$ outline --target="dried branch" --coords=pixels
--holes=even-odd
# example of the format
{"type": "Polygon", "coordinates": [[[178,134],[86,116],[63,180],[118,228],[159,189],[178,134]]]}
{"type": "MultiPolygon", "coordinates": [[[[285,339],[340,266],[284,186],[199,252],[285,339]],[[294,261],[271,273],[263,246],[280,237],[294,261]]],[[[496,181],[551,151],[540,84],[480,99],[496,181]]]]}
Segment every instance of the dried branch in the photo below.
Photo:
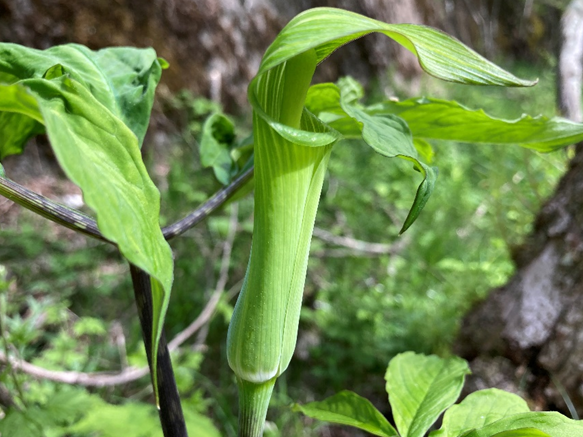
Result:
{"type": "MultiPolygon", "coordinates": [[[[348,256],[356,252],[363,252],[372,255],[391,254],[401,250],[404,239],[394,244],[372,243],[344,236],[337,236],[328,231],[318,228],[314,228],[313,235],[322,241],[349,249],[349,251],[341,250],[337,252],[343,256],[348,256]]],[[[328,250],[326,253],[335,253],[328,250]]]]}
{"type": "Polygon", "coordinates": [[[49,370],[39,366],[34,365],[16,357],[6,355],[0,351],[0,362],[10,363],[14,369],[25,373],[40,379],[45,379],[61,383],[95,387],[100,387],[124,384],[141,378],[149,374],[149,367],[138,368],[134,367],[130,367],[119,373],[113,374],[105,372],[93,373],[87,373],[72,371],[57,371],[49,370]]]}
{"type": "MultiPolygon", "coordinates": [[[[6,363],[10,363],[14,369],[25,373],[40,379],[44,379],[67,384],[79,385],[89,387],[100,387],[120,385],[129,383],[139,379],[149,374],[149,367],[129,367],[120,372],[115,373],[107,372],[99,372],[87,373],[72,371],[55,371],[31,364],[19,358],[11,356],[7,356],[4,352],[0,351],[0,362],[6,363]]],[[[188,328],[190,336],[183,335],[184,331],[178,334],[168,345],[168,350],[171,352],[177,349],[192,335],[208,322],[213,314],[219,299],[213,300],[211,298],[199,315],[188,328]]]]}

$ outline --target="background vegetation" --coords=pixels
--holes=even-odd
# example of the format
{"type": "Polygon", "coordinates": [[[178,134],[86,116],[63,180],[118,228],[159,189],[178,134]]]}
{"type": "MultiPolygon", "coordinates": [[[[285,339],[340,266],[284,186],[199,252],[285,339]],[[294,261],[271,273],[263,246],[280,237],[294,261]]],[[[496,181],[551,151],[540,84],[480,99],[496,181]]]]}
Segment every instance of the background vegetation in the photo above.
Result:
{"type": "MultiPolygon", "coordinates": [[[[504,283],[512,272],[511,252],[530,228],[532,219],[565,169],[568,151],[545,156],[520,149],[445,143],[435,146],[434,163],[440,170],[436,191],[417,223],[401,237],[396,236],[414,194],[409,172],[397,163],[374,159],[369,148],[342,143],[334,150],[316,223],[296,356],[276,387],[268,432],[271,436],[328,435],[322,425],[305,421],[287,407],[291,402],[320,399],[342,389],[351,389],[385,406],[383,375],[389,358],[404,350],[448,355],[463,313],[495,287],[504,283]]],[[[0,351],[16,351],[23,360],[46,369],[85,372],[117,372],[127,367],[147,365],[125,264],[111,247],[62,230],[0,199],[0,351]]],[[[194,320],[217,290],[222,293],[213,318],[175,353],[176,374],[192,436],[236,435],[236,388],[226,362],[225,341],[228,322],[245,270],[251,241],[252,196],[246,195],[172,243],[176,258],[174,290],[166,322],[167,338],[173,338],[194,320]]],[[[5,365],[0,366],[0,384],[10,392],[14,405],[3,409],[0,432],[3,437],[160,436],[148,377],[114,387],[81,388],[34,377],[5,365]]],[[[147,137],[144,156],[162,194],[163,220],[169,222],[192,210],[220,187],[209,170],[201,168],[197,147],[205,117],[221,109],[218,104],[186,91],[159,95],[156,124],[170,119],[178,128],[147,137]]],[[[513,119],[524,113],[555,115],[555,60],[550,54],[534,63],[501,58],[507,69],[522,77],[541,79],[535,89],[503,89],[448,86],[424,77],[419,94],[455,99],[469,107],[481,107],[493,115],[513,119]]],[[[45,156],[42,141],[29,147],[27,160],[40,160],[58,201],[66,201],[73,192],[45,156]]],[[[370,83],[369,100],[380,100],[387,89],[398,98],[410,97],[401,83],[395,84],[390,72],[370,83]]],[[[251,131],[248,115],[234,115],[240,139],[251,131]]]]}

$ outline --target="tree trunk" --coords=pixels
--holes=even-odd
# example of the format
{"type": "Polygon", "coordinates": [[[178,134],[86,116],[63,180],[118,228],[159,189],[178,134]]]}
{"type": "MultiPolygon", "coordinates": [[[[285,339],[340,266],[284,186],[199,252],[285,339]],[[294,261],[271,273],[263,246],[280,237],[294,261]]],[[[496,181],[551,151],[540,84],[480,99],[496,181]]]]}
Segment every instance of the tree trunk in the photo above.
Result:
{"type": "MultiPolygon", "coordinates": [[[[529,398],[537,409],[558,409],[573,416],[583,415],[583,205],[581,201],[583,190],[583,148],[578,144],[576,154],[552,198],[548,200],[537,216],[533,232],[514,255],[517,271],[506,285],[493,291],[488,298],[469,313],[464,320],[457,343],[457,352],[469,360],[474,373],[469,381],[468,390],[473,390],[494,386],[521,393],[529,398]]],[[[583,53],[583,0],[575,0],[569,6],[562,19],[563,39],[559,65],[560,89],[559,105],[567,117],[581,121],[581,65],[583,53]]]]}

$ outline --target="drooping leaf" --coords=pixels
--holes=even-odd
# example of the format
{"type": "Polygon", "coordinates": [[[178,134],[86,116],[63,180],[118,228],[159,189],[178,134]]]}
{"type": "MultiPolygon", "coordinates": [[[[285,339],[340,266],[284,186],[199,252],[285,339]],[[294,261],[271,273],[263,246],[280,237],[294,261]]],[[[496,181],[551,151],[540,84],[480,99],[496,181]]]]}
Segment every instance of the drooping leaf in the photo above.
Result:
{"type": "Polygon", "coordinates": [[[523,399],[516,395],[508,392],[492,388],[494,389],[481,390],[473,393],[466,397],[460,404],[454,405],[445,412],[441,429],[430,434],[430,437],[457,437],[470,430],[483,427],[488,424],[512,415],[529,411],[528,405],[523,399]]]}
{"type": "Polygon", "coordinates": [[[445,359],[434,356],[428,356],[407,352],[394,357],[389,364],[385,378],[387,382],[386,387],[398,431],[402,437],[422,437],[443,411],[453,404],[459,395],[463,386],[465,375],[470,373],[466,361],[456,357],[445,359]]]}
{"type": "Polygon", "coordinates": [[[224,185],[228,185],[236,171],[236,167],[230,153],[235,137],[234,125],[231,120],[224,115],[219,113],[215,113],[208,118],[203,125],[202,134],[200,145],[200,152],[201,164],[205,167],[213,168],[216,179],[224,185]]]}
{"type": "Polygon", "coordinates": [[[397,433],[384,416],[373,406],[371,402],[353,392],[345,390],[322,401],[309,403],[304,405],[294,404],[293,410],[319,420],[356,427],[377,436],[386,437],[398,437],[397,433]]]}
{"type": "MultiPolygon", "coordinates": [[[[374,150],[378,153],[389,158],[398,157],[413,162],[414,166],[423,176],[423,180],[419,186],[412,206],[400,232],[404,232],[413,224],[428,200],[433,190],[437,175],[437,170],[426,165],[418,159],[418,153],[411,134],[406,122],[392,114],[372,115],[368,114],[358,101],[363,92],[359,83],[350,78],[344,78],[339,81],[340,106],[343,112],[358,123],[352,129],[361,129],[362,139],[374,150]]],[[[335,93],[330,87],[326,90],[329,102],[335,93]]]]}
{"type": "Polygon", "coordinates": [[[389,113],[397,115],[406,121],[414,137],[475,143],[500,144],[517,145],[543,152],[551,152],[567,145],[574,144],[583,140],[583,125],[560,117],[548,118],[543,116],[533,117],[525,115],[516,120],[504,120],[487,115],[483,110],[471,110],[454,101],[449,101],[438,99],[419,98],[396,102],[389,101],[367,108],[367,112],[372,115],[377,115],[389,113]]]}
{"type": "MultiPolygon", "coordinates": [[[[556,412],[528,412],[514,415],[507,417],[465,434],[463,437],[512,437],[523,436],[518,432],[523,432],[524,429],[533,428],[552,437],[574,437],[583,435],[583,421],[570,419],[556,412]],[[518,435],[505,435],[504,432],[516,431],[518,435]]],[[[540,436],[534,433],[533,437],[538,437],[540,436]]],[[[524,435],[530,437],[530,434],[524,435]]]]}

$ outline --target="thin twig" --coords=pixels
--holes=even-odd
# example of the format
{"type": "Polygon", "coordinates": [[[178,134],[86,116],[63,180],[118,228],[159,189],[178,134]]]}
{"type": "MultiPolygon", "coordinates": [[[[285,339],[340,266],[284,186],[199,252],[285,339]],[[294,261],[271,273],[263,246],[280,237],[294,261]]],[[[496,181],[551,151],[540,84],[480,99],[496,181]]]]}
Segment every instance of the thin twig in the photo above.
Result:
{"type": "Polygon", "coordinates": [[[208,200],[185,218],[171,225],[167,226],[162,229],[165,239],[169,240],[177,236],[182,234],[203,220],[223,205],[228,200],[253,177],[253,167],[252,167],[232,182],[226,187],[220,190],[208,200]]]}
{"type": "Polygon", "coordinates": [[[149,374],[149,367],[144,367],[140,368],[134,367],[130,367],[125,369],[121,372],[113,374],[104,372],[92,373],[87,373],[72,371],[55,371],[31,364],[19,358],[11,356],[9,357],[0,351],[0,362],[10,363],[14,369],[32,376],[39,379],[44,379],[61,383],[91,387],[99,387],[112,386],[129,383],[145,376],[149,374]]]}
{"type": "MultiPolygon", "coordinates": [[[[325,242],[344,247],[352,251],[363,252],[373,255],[388,254],[395,252],[395,250],[400,250],[399,243],[392,244],[372,243],[344,236],[337,236],[326,230],[314,227],[313,236],[325,242]]],[[[344,254],[347,251],[343,251],[344,254]]]]}

